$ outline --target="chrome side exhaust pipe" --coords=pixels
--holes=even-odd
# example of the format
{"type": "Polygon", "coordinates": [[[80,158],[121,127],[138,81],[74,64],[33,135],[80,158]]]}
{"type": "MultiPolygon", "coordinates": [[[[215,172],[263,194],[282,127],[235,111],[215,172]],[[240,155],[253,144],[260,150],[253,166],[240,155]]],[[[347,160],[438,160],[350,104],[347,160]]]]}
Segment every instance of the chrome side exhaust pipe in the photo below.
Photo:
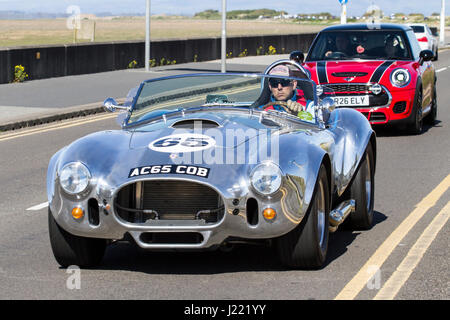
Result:
{"type": "Polygon", "coordinates": [[[355,200],[351,199],[346,201],[345,201],[338,205],[335,209],[330,212],[329,219],[329,225],[330,223],[329,230],[331,232],[335,232],[337,229],[351,213],[355,211],[355,204],[356,206],[355,200]]]}

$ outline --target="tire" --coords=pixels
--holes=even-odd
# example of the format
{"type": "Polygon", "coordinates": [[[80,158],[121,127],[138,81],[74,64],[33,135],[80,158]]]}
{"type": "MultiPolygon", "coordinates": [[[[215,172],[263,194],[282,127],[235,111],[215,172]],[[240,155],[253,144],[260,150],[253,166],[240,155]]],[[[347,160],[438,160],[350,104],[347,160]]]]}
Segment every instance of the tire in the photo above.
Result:
{"type": "Polygon", "coordinates": [[[102,239],[88,238],[76,236],[69,233],[61,228],[56,222],[49,208],[48,215],[49,233],[52,250],[56,261],[63,267],[67,267],[73,265],[86,268],[94,267],[100,264],[106,248],[106,240],[102,239]]]}
{"type": "Polygon", "coordinates": [[[430,113],[424,119],[426,123],[433,126],[437,118],[437,98],[436,85],[435,83],[433,90],[433,97],[431,109],[430,113]]]}
{"type": "Polygon", "coordinates": [[[276,239],[275,244],[279,257],[283,265],[293,268],[312,269],[319,269],[325,263],[328,246],[330,199],[328,182],[326,170],[322,163],[308,211],[300,224],[292,231],[276,239]]]}
{"type": "Polygon", "coordinates": [[[407,128],[408,132],[411,134],[417,135],[421,133],[422,133],[423,128],[422,109],[422,100],[423,96],[422,91],[422,87],[419,87],[416,91],[414,101],[412,112],[413,112],[413,116],[412,121],[407,128]]]}
{"type": "Polygon", "coordinates": [[[375,165],[373,152],[371,143],[369,143],[358,171],[350,187],[349,198],[355,200],[355,210],[346,220],[346,225],[353,230],[367,230],[371,228],[373,224],[374,196],[374,179],[375,165]]]}

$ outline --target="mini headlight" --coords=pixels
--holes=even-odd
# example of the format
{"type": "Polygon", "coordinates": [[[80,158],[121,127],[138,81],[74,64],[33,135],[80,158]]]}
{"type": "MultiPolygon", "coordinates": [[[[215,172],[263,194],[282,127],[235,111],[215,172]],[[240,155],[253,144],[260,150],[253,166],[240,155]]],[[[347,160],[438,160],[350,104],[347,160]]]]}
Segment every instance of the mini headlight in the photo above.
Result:
{"type": "Polygon", "coordinates": [[[409,84],[410,78],[410,74],[408,70],[406,69],[400,68],[396,68],[398,69],[393,70],[391,74],[391,82],[394,86],[399,87],[403,87],[409,84]]]}
{"type": "Polygon", "coordinates": [[[269,195],[274,193],[279,190],[281,185],[282,175],[281,171],[278,166],[271,162],[268,162],[257,165],[252,171],[250,175],[251,184],[256,191],[264,195],[269,195]]]}
{"type": "Polygon", "coordinates": [[[88,187],[91,176],[90,172],[86,166],[79,162],[73,162],[65,165],[62,169],[59,175],[60,185],[67,193],[72,194],[78,194],[84,191],[88,187]]]}

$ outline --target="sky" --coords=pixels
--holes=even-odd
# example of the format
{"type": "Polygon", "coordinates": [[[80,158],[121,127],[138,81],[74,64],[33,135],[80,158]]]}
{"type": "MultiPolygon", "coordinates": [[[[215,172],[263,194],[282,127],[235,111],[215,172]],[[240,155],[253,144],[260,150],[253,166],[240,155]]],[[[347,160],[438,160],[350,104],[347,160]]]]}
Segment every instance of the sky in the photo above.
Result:
{"type": "MultiPolygon", "coordinates": [[[[15,11],[57,13],[65,13],[67,8],[72,5],[80,6],[81,13],[91,13],[110,12],[114,14],[127,13],[145,12],[145,0],[19,0],[0,0],[0,11],[15,11]]],[[[250,9],[256,9],[265,8],[286,11],[291,14],[329,12],[336,15],[340,15],[340,5],[338,0],[227,0],[227,10],[250,9]]],[[[436,12],[440,12],[441,0],[428,0],[426,7],[423,0],[348,0],[347,9],[348,15],[362,15],[371,4],[378,5],[385,14],[397,13],[401,12],[406,14],[413,13],[422,13],[426,15],[436,12]]],[[[151,8],[152,14],[166,14],[189,15],[208,9],[221,10],[222,0],[151,0],[151,8]]]]}

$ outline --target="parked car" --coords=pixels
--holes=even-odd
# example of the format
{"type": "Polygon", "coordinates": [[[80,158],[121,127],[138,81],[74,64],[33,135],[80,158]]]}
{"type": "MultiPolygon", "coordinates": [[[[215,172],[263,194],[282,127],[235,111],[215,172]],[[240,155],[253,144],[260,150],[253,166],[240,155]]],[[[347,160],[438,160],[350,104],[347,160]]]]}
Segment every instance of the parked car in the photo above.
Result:
{"type": "MultiPolygon", "coordinates": [[[[335,94],[334,99],[338,107],[348,107],[356,109],[366,116],[372,125],[395,125],[405,127],[414,135],[422,132],[423,119],[433,124],[437,116],[436,83],[435,67],[431,61],[435,55],[429,50],[421,50],[412,28],[408,26],[396,24],[382,24],[378,25],[364,24],[347,24],[328,27],[319,32],[312,44],[303,65],[309,72],[312,80],[318,84],[318,89],[321,98],[331,93],[335,94]]],[[[302,55],[297,51],[294,58],[299,59],[302,55]]]]}
{"type": "Polygon", "coordinates": [[[409,25],[413,30],[415,34],[420,46],[422,50],[432,50],[435,56],[433,60],[438,60],[438,41],[429,27],[425,24],[420,24],[416,23],[418,24],[409,24],[409,25]]]}
{"type": "MultiPolygon", "coordinates": [[[[122,129],[94,133],[81,138],[58,151],[50,160],[47,177],[48,213],[50,240],[55,258],[61,266],[77,265],[81,267],[96,266],[101,262],[106,246],[115,240],[128,240],[147,250],[209,250],[244,242],[262,241],[274,244],[284,265],[296,268],[320,268],[326,260],[329,236],[345,219],[353,228],[370,229],[373,220],[374,179],[376,164],[376,137],[367,119],[353,109],[334,109],[331,100],[318,101],[315,84],[311,80],[262,74],[221,74],[189,74],[148,80],[132,91],[125,105],[120,106],[112,99],[105,100],[104,106],[109,112],[119,111],[118,120],[122,129]],[[304,120],[290,113],[269,108],[275,102],[266,100],[263,93],[271,80],[290,83],[315,108],[313,119],[304,120]]],[[[283,59],[283,64],[296,64],[283,59]]]]}

